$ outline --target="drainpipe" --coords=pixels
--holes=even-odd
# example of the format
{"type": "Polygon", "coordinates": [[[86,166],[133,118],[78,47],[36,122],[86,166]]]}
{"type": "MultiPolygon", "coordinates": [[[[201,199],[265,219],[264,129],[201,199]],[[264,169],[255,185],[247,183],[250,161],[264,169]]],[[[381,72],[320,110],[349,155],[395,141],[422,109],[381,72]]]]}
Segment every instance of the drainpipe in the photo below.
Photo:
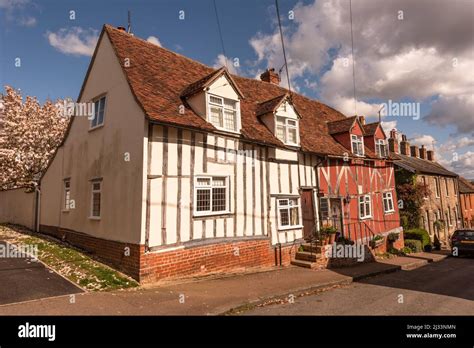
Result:
{"type": "Polygon", "coordinates": [[[38,183],[35,187],[35,232],[39,232],[40,230],[40,222],[41,202],[41,192],[39,184],[38,183]]]}
{"type": "Polygon", "coordinates": [[[317,201],[315,202],[316,204],[318,214],[317,215],[318,222],[317,223],[317,227],[318,231],[320,230],[322,217],[321,214],[321,212],[319,208],[319,192],[320,184],[319,180],[318,169],[323,162],[327,160],[327,156],[326,154],[315,166],[314,164],[314,168],[316,172],[316,183],[318,192],[317,193],[317,201]]]}

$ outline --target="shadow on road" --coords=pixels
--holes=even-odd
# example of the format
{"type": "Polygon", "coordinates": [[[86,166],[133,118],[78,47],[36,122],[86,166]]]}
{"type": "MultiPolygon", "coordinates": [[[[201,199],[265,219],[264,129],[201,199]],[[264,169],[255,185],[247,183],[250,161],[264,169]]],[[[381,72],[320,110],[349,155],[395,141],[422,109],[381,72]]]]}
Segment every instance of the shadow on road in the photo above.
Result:
{"type": "MultiPolygon", "coordinates": [[[[356,280],[359,283],[410,290],[460,298],[474,301],[474,257],[470,256],[458,257],[449,257],[438,262],[433,262],[419,268],[408,271],[403,270],[390,274],[356,280]]],[[[350,268],[332,269],[332,271],[345,275],[352,276],[355,272],[350,268]]],[[[426,259],[422,257],[412,257],[415,259],[426,259]]]]}

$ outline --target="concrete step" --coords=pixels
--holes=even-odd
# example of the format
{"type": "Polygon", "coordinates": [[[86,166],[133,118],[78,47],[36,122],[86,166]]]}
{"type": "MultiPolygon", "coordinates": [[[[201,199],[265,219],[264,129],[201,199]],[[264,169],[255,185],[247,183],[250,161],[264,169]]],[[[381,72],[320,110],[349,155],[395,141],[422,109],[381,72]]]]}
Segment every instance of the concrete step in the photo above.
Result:
{"type": "Polygon", "coordinates": [[[291,261],[291,264],[297,266],[311,269],[316,267],[317,265],[317,263],[308,261],[300,260],[299,260],[296,259],[291,261]]]}
{"type": "Polygon", "coordinates": [[[296,259],[299,260],[315,262],[317,261],[317,259],[321,257],[321,254],[319,253],[304,251],[298,251],[295,256],[296,259]]]}
{"type": "Polygon", "coordinates": [[[319,245],[306,243],[301,245],[303,250],[303,251],[307,252],[320,253],[321,251],[321,246],[319,245]]]}

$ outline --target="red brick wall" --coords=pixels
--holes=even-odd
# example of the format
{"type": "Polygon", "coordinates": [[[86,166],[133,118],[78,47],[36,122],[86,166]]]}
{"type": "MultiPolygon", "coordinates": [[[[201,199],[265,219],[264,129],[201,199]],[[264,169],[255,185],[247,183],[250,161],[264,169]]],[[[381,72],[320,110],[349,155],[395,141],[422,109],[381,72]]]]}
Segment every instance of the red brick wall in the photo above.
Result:
{"type": "MultiPolygon", "coordinates": [[[[41,232],[51,235],[85,251],[111,266],[141,282],[150,282],[168,278],[180,278],[213,274],[241,272],[261,268],[274,267],[276,263],[280,265],[280,257],[279,248],[272,247],[268,239],[223,242],[168,251],[145,253],[145,245],[130,244],[97,238],[80,232],[41,225],[41,232]]],[[[281,264],[285,266],[289,265],[292,257],[296,251],[297,246],[284,246],[281,252],[281,264]]]]}

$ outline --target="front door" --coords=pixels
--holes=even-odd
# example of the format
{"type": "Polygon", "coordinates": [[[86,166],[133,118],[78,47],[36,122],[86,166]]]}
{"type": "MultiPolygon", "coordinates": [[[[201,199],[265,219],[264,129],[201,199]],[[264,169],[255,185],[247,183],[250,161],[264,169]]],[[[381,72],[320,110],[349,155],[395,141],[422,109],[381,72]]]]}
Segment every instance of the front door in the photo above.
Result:
{"type": "Polygon", "coordinates": [[[301,192],[302,211],[303,223],[303,238],[307,240],[311,239],[314,232],[315,224],[314,202],[313,201],[313,189],[306,189],[301,192]]]}
{"type": "Polygon", "coordinates": [[[331,218],[333,226],[337,229],[337,231],[341,233],[341,235],[343,234],[342,227],[342,210],[341,199],[337,198],[335,198],[330,200],[330,204],[331,218]]]}

